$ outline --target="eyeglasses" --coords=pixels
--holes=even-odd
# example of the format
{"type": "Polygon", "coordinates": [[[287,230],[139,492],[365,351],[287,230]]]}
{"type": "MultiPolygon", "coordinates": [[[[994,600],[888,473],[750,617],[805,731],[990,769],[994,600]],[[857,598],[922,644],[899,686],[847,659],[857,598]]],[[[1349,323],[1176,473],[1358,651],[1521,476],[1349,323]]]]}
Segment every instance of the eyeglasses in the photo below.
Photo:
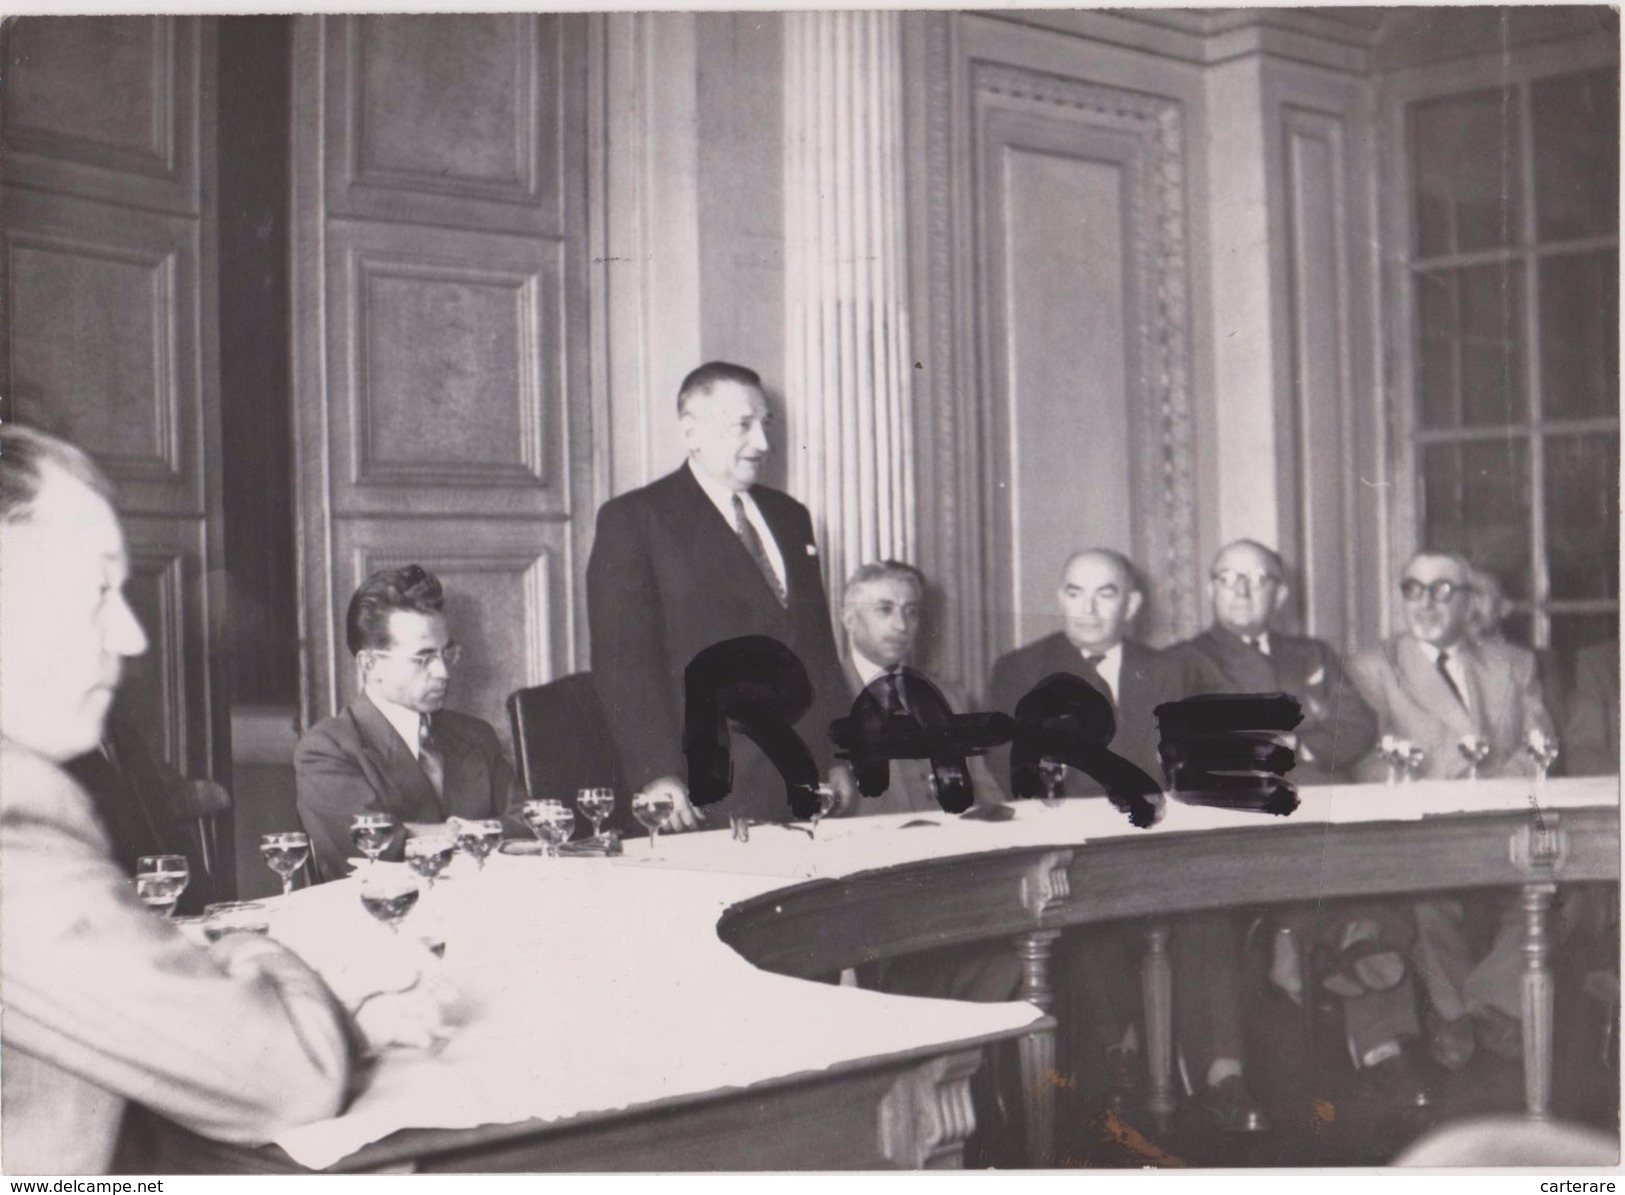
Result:
{"type": "Polygon", "coordinates": [[[1471,586],[1442,579],[1426,584],[1408,577],[1400,583],[1400,592],[1406,602],[1420,602],[1425,596],[1430,597],[1435,604],[1445,604],[1450,602],[1457,593],[1470,593],[1475,592],[1471,586]]]}
{"type": "Polygon", "coordinates": [[[439,651],[426,651],[404,656],[382,651],[374,651],[373,655],[386,658],[403,659],[413,664],[418,671],[427,671],[437,659],[442,662],[449,668],[456,666],[462,657],[464,649],[461,644],[452,644],[439,651]]]}
{"type": "Polygon", "coordinates": [[[1245,591],[1249,593],[1280,584],[1282,579],[1276,575],[1265,573],[1244,573],[1229,569],[1222,569],[1213,573],[1210,578],[1221,586],[1234,592],[1240,592],[1246,587],[1245,591]]]}

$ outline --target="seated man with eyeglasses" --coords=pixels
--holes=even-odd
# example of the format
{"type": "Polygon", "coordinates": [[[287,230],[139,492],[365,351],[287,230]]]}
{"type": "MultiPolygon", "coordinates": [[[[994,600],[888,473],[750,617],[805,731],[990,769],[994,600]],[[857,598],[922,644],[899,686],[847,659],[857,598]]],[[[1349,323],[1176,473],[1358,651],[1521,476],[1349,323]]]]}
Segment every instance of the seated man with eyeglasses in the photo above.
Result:
{"type": "MultiPolygon", "coordinates": [[[[1526,649],[1495,639],[1475,640],[1470,633],[1474,592],[1471,566],[1457,554],[1423,551],[1410,558],[1401,574],[1400,593],[1407,630],[1350,659],[1350,677],[1378,716],[1380,734],[1406,740],[1422,753],[1415,774],[1427,779],[1464,779],[1474,767],[1481,777],[1534,776],[1538,768],[1524,747],[1532,731],[1555,743],[1554,726],[1545,706],[1535,655],[1526,649]]],[[[1521,964],[1519,926],[1514,916],[1488,917],[1492,942],[1487,950],[1470,947],[1466,912],[1494,912],[1484,907],[1468,911],[1456,900],[1428,900],[1415,904],[1418,938],[1416,961],[1431,1001],[1429,1044],[1436,1061],[1454,1070],[1466,1065],[1478,1043],[1509,1058],[1518,1056],[1521,964]]],[[[1376,749],[1356,769],[1360,780],[1385,779],[1388,766],[1376,749]]]]}
{"type": "MultiPolygon", "coordinates": [[[[348,871],[347,859],[358,856],[349,836],[352,817],[368,811],[392,814],[407,832],[420,825],[442,823],[449,817],[479,819],[503,817],[523,804],[524,794],[492,728],[482,720],[444,708],[452,669],[463,651],[449,636],[441,584],[434,575],[415,564],[372,574],[354,594],[346,615],[346,644],[356,657],[360,692],[341,712],[315,725],[300,738],[295,754],[298,811],[309,836],[319,882],[343,877],[348,871]]],[[[398,831],[381,858],[401,860],[405,834],[398,831]]]]}

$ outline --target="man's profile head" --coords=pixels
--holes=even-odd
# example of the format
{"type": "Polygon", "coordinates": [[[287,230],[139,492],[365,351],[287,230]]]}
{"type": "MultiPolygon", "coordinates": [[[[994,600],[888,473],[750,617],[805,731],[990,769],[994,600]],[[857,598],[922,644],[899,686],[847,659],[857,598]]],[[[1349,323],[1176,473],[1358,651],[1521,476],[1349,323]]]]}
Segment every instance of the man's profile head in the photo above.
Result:
{"type": "Polygon", "coordinates": [[[1087,653],[1098,654],[1108,651],[1123,641],[1129,625],[1143,605],[1143,596],[1131,562],[1119,552],[1110,549],[1096,548],[1075,553],[1064,567],[1058,596],[1065,621],[1065,635],[1074,646],[1087,653]]]}
{"type": "Polygon", "coordinates": [[[367,695],[426,715],[443,708],[449,685],[450,669],[461,650],[451,641],[443,610],[444,598],[440,580],[417,564],[373,573],[353,595],[346,615],[346,643],[357,659],[361,684],[367,695]]]}
{"type": "Polygon", "coordinates": [[[863,565],[849,579],[845,587],[842,617],[853,650],[867,660],[886,668],[906,662],[914,651],[921,625],[921,612],[925,586],[923,575],[915,568],[902,562],[888,561],[863,565]]]}
{"type": "Polygon", "coordinates": [[[1400,590],[1406,622],[1411,634],[1420,641],[1441,649],[1448,649],[1460,641],[1468,631],[1473,594],[1471,566],[1456,554],[1422,551],[1408,561],[1401,574],[1400,590]]]}
{"type": "Polygon", "coordinates": [[[121,674],[123,658],[142,654],[148,641],[123,595],[129,561],[107,480],[84,453],[63,441],[31,429],[0,425],[0,735],[57,762],[64,762],[96,747],[121,674]]]}
{"type": "Polygon", "coordinates": [[[1215,557],[1210,571],[1209,590],[1215,622],[1237,636],[1255,637],[1267,631],[1275,616],[1283,607],[1288,595],[1283,562],[1275,551],[1251,539],[1241,539],[1224,546],[1215,557]]]}
{"type": "Polygon", "coordinates": [[[725,489],[741,493],[755,485],[771,449],[766,433],[772,418],[757,374],[748,368],[724,362],[710,362],[695,369],[683,380],[678,397],[679,424],[689,464],[708,480],[725,489]]]}

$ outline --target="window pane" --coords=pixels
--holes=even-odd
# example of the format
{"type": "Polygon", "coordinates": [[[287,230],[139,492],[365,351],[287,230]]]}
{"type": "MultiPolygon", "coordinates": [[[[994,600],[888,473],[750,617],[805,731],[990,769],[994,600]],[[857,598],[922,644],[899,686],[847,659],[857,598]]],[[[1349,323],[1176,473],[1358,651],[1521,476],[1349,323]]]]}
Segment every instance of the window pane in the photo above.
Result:
{"type": "Polygon", "coordinates": [[[1612,415],[1618,412],[1619,331],[1617,250],[1603,253],[1564,255],[1543,259],[1540,264],[1540,312],[1543,410],[1548,418],[1612,415]]]}
{"type": "Polygon", "coordinates": [[[1617,597],[1619,525],[1619,442],[1617,432],[1572,436],[1551,436],[1546,439],[1545,478],[1548,555],[1552,598],[1557,601],[1617,597]]]}
{"type": "MultiPolygon", "coordinates": [[[[1574,708],[1575,659],[1580,650],[1588,646],[1618,639],[1618,613],[1603,614],[1553,614],[1551,622],[1551,648],[1548,655],[1548,666],[1542,670],[1542,681],[1547,688],[1546,699],[1549,707],[1557,706],[1568,712],[1574,708]]],[[[1554,717],[1560,712],[1553,708],[1554,717]]]]}
{"type": "Polygon", "coordinates": [[[1531,514],[1527,440],[1519,438],[1487,443],[1425,446],[1422,456],[1422,544],[1434,550],[1459,552],[1480,567],[1493,571],[1503,581],[1509,599],[1530,600],[1529,545],[1531,514]]]}
{"type": "Polygon", "coordinates": [[[1526,424],[1528,420],[1524,383],[1523,330],[1523,267],[1516,263],[1502,263],[1451,270],[1422,271],[1416,275],[1420,352],[1421,425],[1425,428],[1526,424]]]}
{"type": "Polygon", "coordinates": [[[1409,105],[1410,154],[1417,193],[1417,254],[1425,256],[1513,245],[1518,242],[1520,225],[1518,108],[1515,89],[1486,90],[1409,105]]]}
{"type": "Polygon", "coordinates": [[[1616,69],[1547,78],[1533,84],[1531,99],[1535,155],[1537,233],[1542,241],[1616,233],[1618,220],[1619,120],[1619,83],[1616,69]]]}

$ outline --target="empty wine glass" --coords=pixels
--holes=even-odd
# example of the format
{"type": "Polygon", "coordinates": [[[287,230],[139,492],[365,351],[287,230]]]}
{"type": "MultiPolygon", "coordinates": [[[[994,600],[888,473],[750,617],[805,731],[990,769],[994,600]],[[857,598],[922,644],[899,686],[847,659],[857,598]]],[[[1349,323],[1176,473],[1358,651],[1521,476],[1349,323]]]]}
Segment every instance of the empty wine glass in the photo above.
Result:
{"type": "Polygon", "coordinates": [[[577,798],[577,808],[590,819],[594,838],[598,838],[602,834],[601,826],[603,821],[613,813],[615,802],[615,795],[613,789],[605,787],[580,788],[577,798]]]}
{"type": "Polygon", "coordinates": [[[813,790],[817,798],[818,807],[810,819],[812,837],[816,837],[816,832],[820,821],[834,811],[837,803],[835,791],[832,787],[826,784],[815,786],[813,790]]]}
{"type": "Polygon", "coordinates": [[[1458,751],[1468,762],[1468,779],[1475,782],[1479,777],[1478,768],[1489,755],[1490,745],[1486,739],[1476,734],[1469,734],[1461,739],[1457,746],[1458,751]]]}
{"type": "Polygon", "coordinates": [[[674,811],[674,800],[669,792],[641,792],[634,795],[631,807],[635,818],[648,829],[651,851],[654,850],[659,828],[674,811]]]}
{"type": "Polygon", "coordinates": [[[293,889],[293,877],[304,865],[310,856],[310,843],[307,835],[302,832],[284,832],[261,835],[260,849],[269,867],[281,880],[283,896],[289,895],[293,889]]]}
{"type": "Polygon", "coordinates": [[[389,844],[396,827],[396,820],[391,814],[375,812],[365,812],[353,816],[350,829],[351,843],[365,855],[371,863],[376,863],[379,857],[389,844]]]}
{"type": "Polygon", "coordinates": [[[1538,726],[1528,731],[1525,742],[1525,749],[1537,766],[1537,783],[1543,788],[1547,777],[1549,769],[1558,756],[1559,750],[1557,742],[1538,726]]]}
{"type": "Polygon", "coordinates": [[[423,835],[408,839],[405,845],[405,861],[410,870],[426,881],[431,891],[438,876],[450,864],[456,848],[456,842],[449,836],[423,835]]]}
{"type": "Polygon", "coordinates": [[[502,841],[503,829],[501,821],[496,819],[461,820],[458,824],[456,842],[458,847],[476,859],[479,870],[483,871],[486,858],[495,851],[502,841]]]}
{"type": "Polygon", "coordinates": [[[376,919],[388,925],[398,935],[400,922],[417,903],[421,894],[415,878],[389,868],[382,873],[370,869],[362,879],[360,898],[364,908],[376,919]]]}
{"type": "Polygon", "coordinates": [[[1384,762],[1387,768],[1387,786],[1394,787],[1398,785],[1402,776],[1409,770],[1412,745],[1408,739],[1400,738],[1390,734],[1384,734],[1379,745],[1379,756],[1384,762]]]}
{"type": "Polygon", "coordinates": [[[576,812],[561,801],[553,800],[526,801],[522,809],[522,815],[526,823],[545,847],[548,855],[555,858],[559,857],[559,847],[573,835],[576,824],[576,812]]]}
{"type": "Polygon", "coordinates": [[[1038,769],[1040,778],[1046,790],[1040,800],[1046,807],[1053,808],[1059,807],[1062,799],[1061,790],[1068,772],[1068,765],[1062,761],[1050,756],[1044,756],[1039,760],[1038,769]]]}
{"type": "Polygon", "coordinates": [[[166,918],[172,916],[179,899],[189,883],[189,867],[187,859],[181,855],[139,856],[136,870],[135,883],[137,897],[148,907],[160,911],[166,918]]]}

